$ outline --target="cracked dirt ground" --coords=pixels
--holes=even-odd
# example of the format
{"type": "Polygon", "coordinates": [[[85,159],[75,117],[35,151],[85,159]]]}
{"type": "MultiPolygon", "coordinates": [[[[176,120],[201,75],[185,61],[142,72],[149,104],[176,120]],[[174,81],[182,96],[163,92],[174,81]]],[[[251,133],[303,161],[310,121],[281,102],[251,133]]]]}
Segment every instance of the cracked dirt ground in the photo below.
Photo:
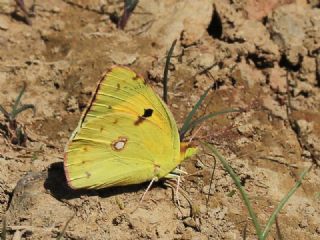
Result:
{"type": "MultiPolygon", "coordinates": [[[[320,173],[319,169],[320,143],[320,11],[318,1],[296,0],[266,1],[252,0],[241,1],[185,0],[141,0],[123,31],[116,28],[114,19],[122,13],[123,0],[51,0],[35,1],[34,16],[30,18],[32,25],[27,25],[23,20],[23,13],[11,14],[15,7],[15,1],[0,0],[0,104],[7,109],[11,107],[23,84],[27,86],[21,103],[36,105],[36,116],[29,109],[20,114],[17,120],[25,129],[29,137],[24,148],[13,145],[0,134],[0,213],[7,216],[8,239],[55,239],[73,215],[64,235],[66,239],[240,239],[247,223],[247,239],[257,239],[247,211],[235,186],[220,164],[216,166],[210,200],[206,203],[214,159],[203,149],[194,157],[184,162],[182,166],[188,173],[181,186],[188,194],[196,214],[190,217],[190,204],[181,196],[181,208],[177,209],[172,200],[172,190],[158,183],[150,190],[137,210],[132,213],[148,183],[140,185],[94,191],[71,191],[66,185],[62,164],[64,147],[102,73],[113,64],[128,66],[143,75],[157,93],[162,94],[161,82],[166,53],[174,39],[178,39],[170,66],[169,105],[179,126],[196,101],[211,83],[215,86],[199,112],[199,116],[212,112],[229,108],[243,108],[246,112],[218,117],[203,124],[195,139],[213,143],[223,154],[237,173],[249,194],[261,223],[265,223],[276,205],[294,184],[301,172],[313,163],[314,167],[298,191],[294,194],[278,217],[279,228],[284,239],[320,239],[320,173]]],[[[269,239],[277,238],[274,226],[269,239]]],[[[26,0],[25,3],[28,9],[34,2],[26,0]]],[[[0,114],[0,122],[4,124],[4,117],[0,114]]]]}

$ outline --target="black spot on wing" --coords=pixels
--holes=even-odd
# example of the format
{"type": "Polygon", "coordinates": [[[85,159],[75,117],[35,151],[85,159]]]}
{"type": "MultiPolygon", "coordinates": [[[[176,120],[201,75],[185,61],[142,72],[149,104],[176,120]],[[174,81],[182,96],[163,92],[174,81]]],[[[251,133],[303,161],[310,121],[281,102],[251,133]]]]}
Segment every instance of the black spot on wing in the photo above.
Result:
{"type": "Polygon", "coordinates": [[[151,117],[153,113],[153,109],[144,109],[144,113],[142,117],[147,118],[147,117],[151,117]]]}
{"type": "Polygon", "coordinates": [[[151,117],[153,113],[153,109],[147,108],[149,109],[144,109],[144,114],[142,116],[138,116],[138,118],[134,123],[134,125],[138,126],[139,125],[144,122],[147,118],[151,117]]]}

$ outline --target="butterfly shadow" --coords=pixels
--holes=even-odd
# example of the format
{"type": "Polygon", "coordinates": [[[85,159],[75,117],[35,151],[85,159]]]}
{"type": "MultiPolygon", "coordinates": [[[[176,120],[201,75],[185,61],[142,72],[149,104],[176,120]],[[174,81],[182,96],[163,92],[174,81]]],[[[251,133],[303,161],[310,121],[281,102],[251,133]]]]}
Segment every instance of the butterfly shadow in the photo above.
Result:
{"type": "MultiPolygon", "coordinates": [[[[48,174],[45,180],[44,184],[44,188],[50,191],[51,195],[59,201],[64,200],[74,199],[84,195],[89,196],[98,196],[104,198],[122,194],[127,193],[137,192],[141,190],[144,191],[147,187],[148,183],[145,183],[133,185],[118,187],[112,187],[104,189],[95,190],[87,189],[81,189],[77,190],[73,189],[68,186],[64,171],[62,162],[58,162],[50,165],[48,169],[48,174]]],[[[157,185],[159,184],[154,184],[157,185]]]]}

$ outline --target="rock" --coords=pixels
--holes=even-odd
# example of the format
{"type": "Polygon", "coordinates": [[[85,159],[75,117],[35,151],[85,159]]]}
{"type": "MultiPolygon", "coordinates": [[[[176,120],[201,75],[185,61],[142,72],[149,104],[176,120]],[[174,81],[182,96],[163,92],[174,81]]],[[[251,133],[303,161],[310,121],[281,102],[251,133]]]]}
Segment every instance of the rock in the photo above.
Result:
{"type": "Polygon", "coordinates": [[[296,96],[303,95],[307,97],[313,93],[315,93],[315,89],[314,86],[307,82],[301,81],[297,81],[296,84],[295,88],[293,88],[293,96],[298,97],[296,96]]]}
{"type": "Polygon", "coordinates": [[[244,19],[242,15],[234,9],[234,7],[225,3],[221,1],[215,1],[216,9],[221,19],[222,26],[223,30],[221,38],[225,40],[232,43],[240,43],[238,47],[239,55],[249,55],[254,60],[255,64],[262,67],[267,66],[273,66],[273,63],[279,60],[280,58],[278,47],[270,38],[270,35],[266,27],[260,22],[253,20],[248,20],[244,19]]]}
{"type": "Polygon", "coordinates": [[[311,153],[312,157],[318,162],[319,165],[320,161],[320,140],[318,135],[314,134],[308,134],[305,139],[306,143],[305,142],[306,147],[311,153]]]}
{"type": "Polygon", "coordinates": [[[269,69],[268,76],[268,77],[270,88],[274,91],[278,93],[282,93],[282,94],[287,92],[287,86],[286,71],[282,68],[281,68],[277,65],[273,68],[269,69]]]}
{"type": "Polygon", "coordinates": [[[6,14],[9,15],[14,11],[15,5],[14,1],[10,0],[0,0],[0,11],[2,14],[6,14]]]}
{"type": "Polygon", "coordinates": [[[88,10],[100,12],[102,8],[105,4],[102,3],[105,1],[97,0],[65,0],[65,2],[69,3],[69,4],[77,6],[84,9],[88,9],[88,10]]]}
{"type": "Polygon", "coordinates": [[[189,217],[185,219],[184,220],[183,222],[186,227],[190,227],[196,229],[198,228],[198,226],[194,219],[190,217],[189,217]]]}
{"type": "Polygon", "coordinates": [[[286,111],[285,106],[280,106],[278,102],[274,100],[271,96],[267,95],[269,96],[265,96],[263,99],[262,105],[267,109],[275,116],[285,120],[286,118],[287,120],[287,115],[286,111]]]}
{"type": "Polygon", "coordinates": [[[244,9],[246,12],[249,20],[250,19],[257,20],[261,20],[270,13],[276,8],[282,5],[294,2],[294,0],[273,0],[269,1],[259,0],[247,0],[249,1],[244,1],[245,3],[244,9]]]}
{"type": "Polygon", "coordinates": [[[301,66],[301,70],[299,75],[299,79],[306,81],[312,85],[317,85],[317,83],[316,74],[315,74],[317,66],[316,65],[316,60],[317,59],[306,56],[304,56],[303,61],[301,66]]]}
{"type": "MultiPolygon", "coordinates": [[[[179,39],[182,31],[184,35],[184,43],[187,45],[198,41],[203,35],[207,33],[207,28],[211,20],[213,9],[212,2],[205,0],[192,1],[194,0],[177,1],[169,7],[164,5],[167,3],[164,1],[151,1],[145,0],[141,2],[147,12],[151,12],[156,20],[153,23],[151,28],[143,34],[149,36],[155,40],[159,46],[165,50],[167,50],[175,39],[179,39]],[[158,10],[166,7],[166,11],[158,10]]],[[[144,18],[145,22],[145,16],[141,15],[140,18],[144,18]]],[[[135,15],[131,17],[134,19],[135,15]]]]}
{"type": "Polygon", "coordinates": [[[264,82],[265,82],[265,77],[262,73],[262,72],[254,68],[243,61],[242,62],[238,64],[236,68],[232,73],[231,75],[234,80],[238,83],[243,84],[243,83],[247,85],[249,87],[247,88],[252,88],[257,84],[264,82]]]}
{"type": "Polygon", "coordinates": [[[195,167],[201,169],[203,169],[205,166],[201,161],[197,159],[195,163],[195,167]]]}
{"type": "Polygon", "coordinates": [[[295,121],[295,125],[297,126],[299,135],[306,135],[310,134],[313,130],[313,123],[311,122],[309,122],[303,119],[295,121]]]}
{"type": "Polygon", "coordinates": [[[51,26],[52,29],[59,32],[64,30],[65,26],[65,22],[63,21],[58,20],[54,22],[51,26]]]}
{"type": "Polygon", "coordinates": [[[249,137],[253,135],[254,133],[254,127],[253,125],[249,123],[250,124],[245,124],[238,126],[237,131],[238,129],[238,132],[247,137],[249,137]]]}
{"type": "Polygon", "coordinates": [[[8,17],[1,15],[0,16],[0,30],[4,30],[5,31],[9,29],[9,22],[8,17]]]}
{"type": "Polygon", "coordinates": [[[180,223],[176,228],[175,233],[180,234],[182,234],[184,232],[185,228],[184,224],[180,223]]]}
{"type": "Polygon", "coordinates": [[[287,60],[293,65],[299,64],[301,60],[301,56],[306,55],[308,51],[310,52],[315,51],[315,49],[319,48],[320,44],[314,41],[314,39],[319,39],[320,35],[319,33],[320,29],[320,9],[312,9],[296,4],[291,4],[289,5],[285,5],[278,8],[274,11],[269,20],[268,25],[273,41],[278,45],[280,49],[285,55],[287,60]]]}
{"type": "Polygon", "coordinates": [[[317,84],[320,85],[320,51],[318,51],[318,53],[316,57],[316,76],[317,84]]]}
{"type": "Polygon", "coordinates": [[[213,196],[215,193],[215,189],[213,183],[211,186],[211,190],[210,188],[210,185],[207,185],[203,187],[202,191],[204,194],[213,196]],[[210,190],[210,192],[208,191],[210,190]]]}
{"type": "Polygon", "coordinates": [[[302,219],[300,223],[299,224],[300,229],[301,228],[305,228],[309,226],[307,219],[302,219]]]}
{"type": "Polygon", "coordinates": [[[68,98],[67,102],[67,106],[66,110],[69,112],[77,112],[75,111],[79,110],[77,98],[76,100],[76,97],[72,96],[68,98]]]}
{"type": "Polygon", "coordinates": [[[108,54],[112,60],[115,64],[124,65],[129,65],[135,62],[137,58],[137,54],[132,54],[124,52],[118,52],[112,51],[110,52],[112,53],[108,54]]]}
{"type": "Polygon", "coordinates": [[[61,11],[61,9],[59,7],[55,6],[51,9],[52,14],[53,13],[60,13],[61,11]]]}

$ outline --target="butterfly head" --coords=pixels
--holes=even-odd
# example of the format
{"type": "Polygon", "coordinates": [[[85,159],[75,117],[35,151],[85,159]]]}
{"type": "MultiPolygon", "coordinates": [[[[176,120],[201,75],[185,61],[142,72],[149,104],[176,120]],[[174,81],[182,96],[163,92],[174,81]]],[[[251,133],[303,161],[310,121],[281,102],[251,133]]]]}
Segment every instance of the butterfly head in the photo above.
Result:
{"type": "Polygon", "coordinates": [[[198,152],[198,148],[193,146],[189,143],[185,142],[181,142],[180,145],[180,160],[181,162],[188,158],[193,156],[194,155],[198,152]]]}

